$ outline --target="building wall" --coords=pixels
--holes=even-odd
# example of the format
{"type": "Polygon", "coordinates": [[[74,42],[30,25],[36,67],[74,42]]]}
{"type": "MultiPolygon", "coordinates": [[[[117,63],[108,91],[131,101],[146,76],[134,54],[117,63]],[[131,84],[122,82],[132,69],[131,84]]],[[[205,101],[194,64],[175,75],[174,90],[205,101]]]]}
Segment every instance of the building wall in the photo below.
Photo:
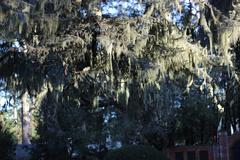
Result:
{"type": "Polygon", "coordinates": [[[239,147],[240,141],[240,133],[236,133],[238,134],[235,134],[229,137],[229,159],[232,160],[239,160],[240,158],[240,145],[239,147]],[[237,151],[237,156],[236,154],[237,151]]]}
{"type": "MultiPolygon", "coordinates": [[[[180,147],[176,147],[167,149],[165,152],[167,156],[170,160],[188,160],[190,159],[190,155],[194,154],[195,160],[207,160],[202,158],[201,158],[200,154],[204,152],[208,152],[207,153],[208,160],[214,160],[213,157],[213,147],[211,146],[182,146],[180,147]],[[178,154],[183,154],[183,159],[180,158],[182,157],[177,157],[178,154]]],[[[194,159],[193,157],[191,160],[194,159]]]]}
{"type": "Polygon", "coordinates": [[[226,132],[220,132],[218,135],[218,143],[214,145],[204,146],[183,146],[171,148],[169,148],[164,151],[167,157],[171,160],[236,160],[232,158],[231,157],[231,148],[235,143],[240,141],[240,133],[230,136],[228,136],[226,132]]]}

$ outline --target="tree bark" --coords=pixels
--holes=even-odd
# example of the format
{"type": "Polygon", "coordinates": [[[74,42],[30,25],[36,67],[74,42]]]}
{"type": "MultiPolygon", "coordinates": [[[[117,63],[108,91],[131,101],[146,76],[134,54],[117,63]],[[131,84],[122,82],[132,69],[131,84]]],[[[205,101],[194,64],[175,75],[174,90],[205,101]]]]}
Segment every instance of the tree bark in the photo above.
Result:
{"type": "Polygon", "coordinates": [[[31,105],[32,105],[30,99],[28,91],[25,91],[22,96],[21,98],[22,102],[22,107],[21,111],[22,111],[21,115],[22,127],[22,144],[28,145],[26,144],[31,144],[30,140],[31,134],[31,105]]]}

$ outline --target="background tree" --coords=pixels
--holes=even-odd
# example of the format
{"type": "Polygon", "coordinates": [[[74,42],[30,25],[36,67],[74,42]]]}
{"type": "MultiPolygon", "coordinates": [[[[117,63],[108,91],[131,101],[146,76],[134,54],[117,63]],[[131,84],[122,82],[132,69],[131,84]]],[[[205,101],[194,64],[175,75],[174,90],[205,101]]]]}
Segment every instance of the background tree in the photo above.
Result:
{"type": "Polygon", "coordinates": [[[237,126],[238,120],[232,109],[236,101],[232,102],[233,98],[230,93],[234,86],[239,84],[237,65],[238,50],[236,44],[240,34],[239,29],[239,4],[237,0],[225,1],[221,4],[219,0],[205,1],[200,0],[188,1],[131,1],[141,9],[129,14],[106,14],[103,7],[111,3],[114,8],[113,1],[86,1],[54,0],[50,2],[44,0],[36,1],[12,1],[6,0],[0,2],[0,33],[3,40],[1,44],[0,75],[7,84],[6,90],[12,89],[18,96],[28,92],[35,115],[38,135],[36,141],[38,152],[34,152],[40,157],[62,158],[67,156],[66,147],[67,139],[72,137],[74,145],[85,146],[91,143],[99,145],[106,145],[109,134],[116,140],[120,140],[124,144],[153,144],[161,149],[167,146],[174,146],[178,141],[190,144],[210,143],[219,119],[218,106],[223,106],[224,110],[225,127],[228,131],[232,124],[237,126]],[[196,115],[196,119],[190,123],[195,126],[192,131],[194,137],[187,135],[189,128],[185,123],[191,115],[196,115]],[[206,118],[211,119],[211,124],[207,123],[206,118]],[[153,140],[158,139],[157,145],[153,140]],[[198,130],[205,130],[199,134],[198,130]],[[113,118],[116,112],[117,118],[113,118]],[[175,134],[179,138],[173,138],[175,134]],[[212,129],[209,133],[207,128],[212,129]],[[114,132],[117,128],[119,132],[114,132]]]}

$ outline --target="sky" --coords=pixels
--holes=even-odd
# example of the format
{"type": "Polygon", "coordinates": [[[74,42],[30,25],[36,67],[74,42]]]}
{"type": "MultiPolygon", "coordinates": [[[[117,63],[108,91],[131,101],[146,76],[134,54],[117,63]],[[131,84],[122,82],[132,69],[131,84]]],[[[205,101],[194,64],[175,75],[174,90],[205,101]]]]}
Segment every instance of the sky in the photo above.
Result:
{"type": "MultiPolygon", "coordinates": [[[[142,4],[137,1],[139,0],[110,0],[106,2],[101,2],[101,6],[102,14],[111,17],[123,17],[125,16],[130,17],[139,16],[143,15],[146,9],[146,4],[142,3],[142,4]]],[[[199,6],[195,3],[190,0],[180,0],[181,5],[183,6],[185,10],[188,10],[189,4],[192,4],[193,9],[192,10],[192,14],[197,16],[193,16],[192,19],[192,23],[196,23],[200,16],[199,10],[199,6]]],[[[176,8],[172,13],[172,22],[181,25],[181,21],[184,15],[183,13],[179,13],[176,8]]]]}
{"type": "Polygon", "coordinates": [[[102,14],[105,15],[112,17],[127,16],[139,16],[143,14],[145,10],[146,6],[145,4],[142,4],[137,1],[139,0],[128,0],[124,1],[120,0],[111,0],[107,2],[102,2],[101,5],[102,14]]]}
{"type": "Polygon", "coordinates": [[[4,97],[9,96],[9,93],[5,91],[0,91],[0,112],[3,108],[2,107],[6,104],[8,99],[4,97]]]}

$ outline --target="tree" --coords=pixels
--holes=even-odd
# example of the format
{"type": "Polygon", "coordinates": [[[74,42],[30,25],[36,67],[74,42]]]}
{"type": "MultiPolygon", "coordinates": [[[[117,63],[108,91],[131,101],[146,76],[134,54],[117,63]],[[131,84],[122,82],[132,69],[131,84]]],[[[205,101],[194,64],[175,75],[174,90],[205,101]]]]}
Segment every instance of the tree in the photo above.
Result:
{"type": "MultiPolygon", "coordinates": [[[[0,3],[1,38],[5,41],[1,44],[0,69],[0,75],[6,82],[8,87],[21,95],[27,91],[29,95],[33,100],[33,108],[38,110],[38,122],[39,144],[44,144],[46,149],[41,151],[47,153],[53,152],[48,146],[65,143],[59,141],[60,137],[65,140],[72,133],[89,133],[95,124],[91,121],[86,127],[87,121],[65,121],[65,112],[74,117],[83,117],[87,114],[97,115],[102,108],[107,109],[114,105],[125,124],[134,124],[135,128],[122,125],[136,135],[142,135],[147,126],[153,125],[158,132],[166,133],[169,137],[173,137],[177,123],[175,117],[176,103],[182,103],[181,99],[200,89],[200,94],[194,94],[195,97],[208,94],[204,99],[214,106],[224,102],[215,95],[216,88],[222,88],[226,91],[227,87],[219,84],[227,81],[225,74],[230,78],[230,83],[234,82],[239,83],[238,78],[239,74],[235,69],[234,56],[239,55],[238,51],[232,52],[230,47],[235,45],[240,36],[239,27],[239,2],[235,0],[221,2],[217,0],[206,1],[196,0],[190,2],[180,1],[142,1],[137,4],[145,10],[139,14],[134,13],[126,17],[116,17],[107,15],[101,12],[101,7],[109,1],[84,1],[56,0],[49,2],[44,0],[30,1],[5,0],[0,3]],[[221,82],[217,82],[215,75],[221,75],[221,82]],[[175,22],[176,16],[180,15],[180,19],[175,22]],[[14,47],[18,42],[20,47],[14,47]],[[190,88],[197,86],[194,91],[190,88]]],[[[188,107],[190,112],[200,111],[205,113],[206,104],[195,104],[202,109],[188,107]]],[[[96,118],[99,123],[96,128],[102,128],[102,114],[96,118]]],[[[169,138],[167,144],[174,145],[175,140],[169,138]]],[[[130,143],[131,138],[126,135],[127,139],[126,143],[130,143]]],[[[226,98],[226,101],[231,102],[232,96],[226,98]]],[[[186,106],[190,106],[194,103],[190,100],[186,106]]],[[[96,131],[95,136],[103,134],[96,131]]],[[[238,123],[235,117],[233,123],[238,123]]],[[[140,143],[147,143],[142,139],[140,143]]],[[[228,104],[228,102],[225,107],[227,111],[228,104]]],[[[204,138],[200,138],[204,144],[204,138]]]]}

